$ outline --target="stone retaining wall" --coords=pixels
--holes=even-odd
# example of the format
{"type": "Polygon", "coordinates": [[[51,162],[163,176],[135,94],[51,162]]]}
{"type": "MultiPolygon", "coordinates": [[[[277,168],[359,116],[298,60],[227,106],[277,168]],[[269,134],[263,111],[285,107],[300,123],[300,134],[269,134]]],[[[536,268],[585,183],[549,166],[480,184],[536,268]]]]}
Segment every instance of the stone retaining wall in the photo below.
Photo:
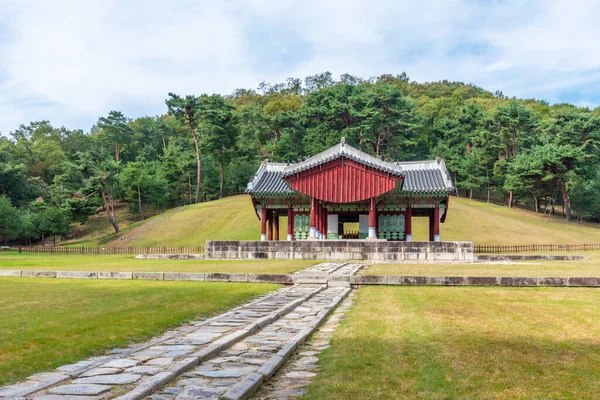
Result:
{"type": "Polygon", "coordinates": [[[297,241],[206,241],[205,259],[291,259],[330,260],[363,260],[386,261],[437,261],[450,262],[454,261],[467,262],[473,261],[473,242],[396,242],[380,240],[328,240],[322,241],[304,240],[297,241]]]}
{"type": "Polygon", "coordinates": [[[531,261],[548,260],[552,261],[555,260],[562,261],[585,260],[589,257],[574,255],[478,255],[475,257],[475,261],[517,261],[524,260],[531,261]]]}
{"type": "Polygon", "coordinates": [[[370,276],[366,275],[354,276],[347,275],[299,274],[292,275],[274,274],[244,274],[210,273],[149,272],[105,272],[65,271],[0,270],[0,277],[23,277],[83,279],[98,279],[180,281],[232,282],[295,284],[301,281],[314,280],[309,283],[320,283],[335,286],[341,282],[346,282],[353,286],[372,285],[420,286],[493,286],[516,287],[600,287],[600,277],[499,277],[443,276],[370,276]]]}
{"type": "Polygon", "coordinates": [[[137,259],[143,259],[164,260],[204,260],[204,254],[141,254],[134,257],[137,259]]]}
{"type": "Polygon", "coordinates": [[[455,277],[409,276],[351,276],[350,281],[351,285],[359,286],[362,285],[390,285],[413,286],[493,286],[516,287],[600,287],[600,277],[467,277],[455,277]]]}

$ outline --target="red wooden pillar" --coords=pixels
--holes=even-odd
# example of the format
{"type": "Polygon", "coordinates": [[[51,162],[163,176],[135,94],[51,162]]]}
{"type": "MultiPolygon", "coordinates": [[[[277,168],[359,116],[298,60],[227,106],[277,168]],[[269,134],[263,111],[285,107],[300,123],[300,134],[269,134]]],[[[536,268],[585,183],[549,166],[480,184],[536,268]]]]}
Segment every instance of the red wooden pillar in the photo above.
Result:
{"type": "Polygon", "coordinates": [[[434,239],[434,235],[433,230],[434,232],[433,213],[434,215],[433,209],[430,209],[429,212],[429,241],[433,241],[434,239]]]}
{"type": "Polygon", "coordinates": [[[405,241],[410,242],[412,241],[412,207],[408,204],[405,214],[405,241]]]}
{"type": "Polygon", "coordinates": [[[273,240],[273,214],[274,214],[273,210],[269,210],[268,215],[268,239],[269,241],[273,240]]]}
{"type": "Polygon", "coordinates": [[[310,213],[310,221],[309,234],[309,238],[315,238],[316,236],[316,229],[317,213],[316,206],[317,202],[315,198],[311,198],[310,213]]]}
{"type": "Polygon", "coordinates": [[[267,212],[266,205],[262,205],[261,216],[261,241],[266,241],[267,239],[267,212]]]}
{"type": "Polygon", "coordinates": [[[440,240],[440,211],[439,204],[436,204],[433,213],[433,241],[439,242],[440,240]]]}
{"type": "Polygon", "coordinates": [[[369,219],[368,236],[368,238],[372,239],[377,238],[376,221],[377,217],[376,208],[376,200],[374,197],[370,199],[369,219]]]}
{"type": "Polygon", "coordinates": [[[323,204],[323,239],[327,239],[328,231],[328,213],[326,208],[323,204]]]}
{"type": "Polygon", "coordinates": [[[292,206],[290,205],[288,208],[288,215],[287,236],[287,241],[293,241],[294,239],[294,211],[292,206]]]}
{"type": "Polygon", "coordinates": [[[274,234],[274,240],[278,241],[279,239],[279,212],[275,210],[273,212],[273,218],[274,222],[273,226],[274,234]]]}
{"type": "Polygon", "coordinates": [[[316,237],[317,239],[321,239],[322,229],[322,208],[320,203],[319,200],[316,200],[316,215],[317,219],[316,224],[316,237]]]}

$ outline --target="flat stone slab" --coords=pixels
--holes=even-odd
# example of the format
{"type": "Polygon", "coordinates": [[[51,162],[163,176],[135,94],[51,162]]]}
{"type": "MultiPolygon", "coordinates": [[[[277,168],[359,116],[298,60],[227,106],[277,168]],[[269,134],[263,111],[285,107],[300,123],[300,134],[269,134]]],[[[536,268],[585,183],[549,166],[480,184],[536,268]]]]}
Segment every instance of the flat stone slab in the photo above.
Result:
{"type": "Polygon", "coordinates": [[[211,387],[195,386],[187,386],[177,395],[176,400],[180,400],[213,399],[218,399],[224,391],[224,389],[211,387]]]}
{"type": "Polygon", "coordinates": [[[98,279],[122,279],[129,280],[133,278],[133,273],[131,272],[115,272],[105,271],[103,272],[98,272],[98,279]]]}
{"type": "Polygon", "coordinates": [[[97,400],[104,399],[104,397],[102,396],[72,395],[44,395],[42,396],[37,396],[36,395],[35,400],[97,400]]]}
{"type": "Polygon", "coordinates": [[[212,378],[235,378],[240,377],[244,374],[243,373],[234,371],[214,370],[209,370],[205,371],[196,371],[195,373],[198,375],[207,377],[212,378]]]}
{"type": "Polygon", "coordinates": [[[100,375],[106,375],[115,374],[121,371],[120,369],[116,368],[107,368],[101,367],[103,368],[95,368],[86,372],[79,376],[82,377],[88,377],[100,375]]]}
{"type": "Polygon", "coordinates": [[[119,359],[111,361],[101,366],[104,368],[127,368],[132,367],[137,365],[141,362],[137,360],[130,359],[124,358],[126,359],[119,359]]]}
{"type": "Polygon", "coordinates": [[[210,380],[209,379],[201,378],[186,378],[188,379],[183,379],[177,382],[176,383],[177,386],[203,386],[210,382],[210,380]]]}
{"type": "Polygon", "coordinates": [[[57,395],[98,395],[105,392],[109,391],[112,387],[103,385],[95,384],[72,384],[52,388],[48,391],[50,394],[57,395]]]}
{"type": "Polygon", "coordinates": [[[0,270],[0,276],[5,277],[20,277],[21,275],[21,270],[0,270]]]}
{"type": "Polygon", "coordinates": [[[127,369],[127,373],[128,372],[136,374],[149,375],[153,375],[157,373],[161,370],[161,366],[137,366],[127,369]]]}
{"type": "Polygon", "coordinates": [[[157,359],[152,359],[150,360],[146,363],[147,365],[162,366],[166,365],[172,362],[173,362],[173,358],[155,358],[157,359]]]}
{"type": "Polygon", "coordinates": [[[288,373],[284,376],[291,378],[311,378],[316,376],[316,373],[309,372],[303,371],[292,371],[288,373]]]}
{"type": "Polygon", "coordinates": [[[90,383],[97,384],[120,385],[132,383],[138,381],[142,376],[138,374],[122,373],[124,374],[105,375],[101,375],[92,377],[81,378],[74,380],[74,383],[82,383],[86,384],[90,383]]]}

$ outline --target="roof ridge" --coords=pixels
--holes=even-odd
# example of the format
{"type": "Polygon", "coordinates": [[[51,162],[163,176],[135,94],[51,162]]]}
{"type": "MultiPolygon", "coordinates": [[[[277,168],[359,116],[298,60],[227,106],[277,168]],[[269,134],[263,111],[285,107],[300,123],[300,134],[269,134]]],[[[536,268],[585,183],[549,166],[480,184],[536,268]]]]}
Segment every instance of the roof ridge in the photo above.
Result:
{"type": "Polygon", "coordinates": [[[388,162],[369,154],[350,145],[346,144],[344,137],[340,143],[307,159],[288,166],[284,169],[283,178],[294,174],[342,157],[346,157],[374,168],[400,176],[404,176],[401,166],[396,162],[388,162]]]}

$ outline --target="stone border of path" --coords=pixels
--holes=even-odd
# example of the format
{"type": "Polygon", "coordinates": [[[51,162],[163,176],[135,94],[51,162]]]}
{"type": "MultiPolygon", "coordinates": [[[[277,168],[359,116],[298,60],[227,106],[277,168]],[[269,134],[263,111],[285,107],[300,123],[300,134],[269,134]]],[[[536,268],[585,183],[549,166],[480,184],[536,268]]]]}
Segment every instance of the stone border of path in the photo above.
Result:
{"type": "Polygon", "coordinates": [[[497,277],[463,276],[372,276],[365,275],[357,276],[344,275],[302,274],[287,275],[283,274],[251,274],[205,273],[153,272],[116,272],[58,271],[20,270],[0,270],[0,277],[64,278],[69,279],[105,279],[128,280],[181,281],[271,283],[287,284],[304,283],[330,284],[330,286],[339,286],[385,285],[408,286],[493,286],[516,287],[600,287],[600,277],[497,277]]]}
{"type": "Polygon", "coordinates": [[[519,261],[565,261],[584,260],[588,260],[590,257],[575,255],[512,255],[492,254],[484,255],[486,254],[482,254],[474,256],[474,262],[478,262],[519,261]]]}

